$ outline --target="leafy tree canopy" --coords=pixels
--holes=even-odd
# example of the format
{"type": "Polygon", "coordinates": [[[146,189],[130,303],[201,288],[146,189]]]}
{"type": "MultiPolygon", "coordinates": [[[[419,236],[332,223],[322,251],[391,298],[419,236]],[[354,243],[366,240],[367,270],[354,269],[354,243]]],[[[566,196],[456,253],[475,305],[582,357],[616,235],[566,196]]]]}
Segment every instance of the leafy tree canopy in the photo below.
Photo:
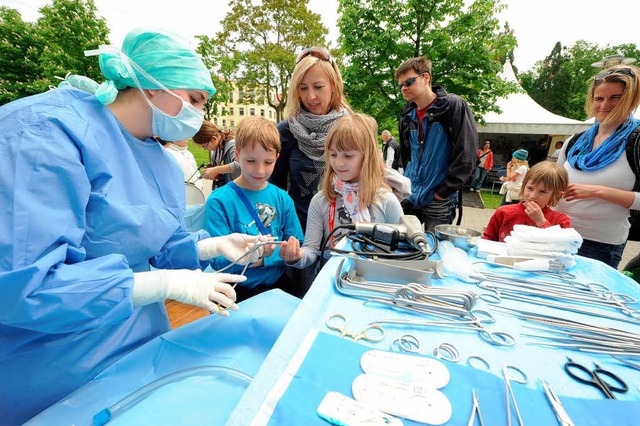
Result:
{"type": "Polygon", "coordinates": [[[585,120],[587,116],[584,107],[590,80],[599,70],[591,65],[607,56],[615,54],[620,54],[640,60],[640,51],[635,44],[623,44],[615,46],[607,45],[603,47],[582,40],[569,47],[563,47],[559,41],[546,58],[537,62],[532,70],[523,73],[519,76],[522,86],[535,101],[548,110],[556,114],[579,120],[585,120]]]}
{"type": "Polygon", "coordinates": [[[96,15],[97,10],[93,0],[53,0],[50,5],[43,6],[39,11],[41,16],[36,23],[24,23],[18,10],[0,6],[0,105],[22,97],[39,93],[60,82],[55,77],[63,77],[68,73],[84,75],[101,82],[102,78],[96,57],[84,57],[84,51],[94,49],[99,45],[108,43],[108,30],[105,19],[96,15]]]}
{"type": "Polygon", "coordinates": [[[501,30],[497,14],[505,7],[497,0],[477,0],[465,9],[463,0],[340,0],[339,9],[341,16],[338,23],[341,34],[339,40],[344,62],[343,74],[347,95],[354,108],[372,115],[377,119],[381,127],[396,127],[398,114],[405,102],[394,78],[395,71],[402,62],[412,57],[425,56],[433,62],[433,83],[443,85],[447,91],[463,96],[469,103],[478,121],[486,111],[496,111],[495,99],[514,90],[513,85],[504,82],[496,76],[502,69],[502,65],[516,44],[515,38],[507,27],[501,30]]]}
{"type": "MultiPolygon", "coordinates": [[[[326,46],[327,29],[321,24],[320,16],[308,10],[308,0],[264,0],[260,3],[232,0],[230,4],[230,11],[222,23],[222,30],[212,38],[200,36],[201,44],[198,50],[219,77],[219,84],[224,80],[236,82],[243,95],[243,100],[249,103],[260,103],[266,100],[269,106],[275,109],[277,121],[281,120],[287,100],[287,92],[296,54],[305,48],[318,45],[326,46]]],[[[232,86],[221,84],[220,88],[227,90],[232,86]]]]}
{"type": "Polygon", "coordinates": [[[23,21],[21,16],[17,10],[2,6],[0,10],[0,105],[31,94],[41,92],[35,87],[35,83],[43,72],[39,60],[44,45],[34,24],[23,21]]]}

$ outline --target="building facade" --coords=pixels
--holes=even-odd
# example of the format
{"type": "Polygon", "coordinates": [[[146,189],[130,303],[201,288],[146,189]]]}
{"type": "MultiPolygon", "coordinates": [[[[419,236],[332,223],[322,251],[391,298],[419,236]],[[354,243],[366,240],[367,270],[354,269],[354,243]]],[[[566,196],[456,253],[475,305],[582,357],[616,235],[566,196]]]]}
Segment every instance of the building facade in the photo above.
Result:
{"type": "Polygon", "coordinates": [[[234,129],[243,118],[250,116],[259,116],[264,117],[272,121],[276,122],[276,113],[275,109],[269,106],[266,99],[261,103],[247,103],[247,98],[243,92],[234,84],[234,90],[229,95],[229,100],[227,104],[221,106],[222,114],[211,118],[212,122],[222,129],[234,129]]]}

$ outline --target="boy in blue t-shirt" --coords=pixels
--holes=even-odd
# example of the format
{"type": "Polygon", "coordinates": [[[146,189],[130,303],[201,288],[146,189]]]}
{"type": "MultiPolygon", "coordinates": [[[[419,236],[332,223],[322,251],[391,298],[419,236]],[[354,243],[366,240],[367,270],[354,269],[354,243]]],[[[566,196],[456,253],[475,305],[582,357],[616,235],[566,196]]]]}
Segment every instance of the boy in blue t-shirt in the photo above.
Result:
{"type": "MultiPolygon", "coordinates": [[[[241,120],[235,132],[236,140],[235,151],[236,159],[241,165],[241,175],[233,181],[213,191],[206,202],[205,228],[211,236],[227,235],[235,232],[253,235],[269,235],[274,241],[286,241],[291,235],[297,239],[303,239],[303,232],[296,213],[293,201],[285,191],[268,182],[273,170],[281,148],[279,134],[275,124],[265,118],[252,116],[241,120]]],[[[266,246],[263,258],[249,266],[245,273],[247,279],[236,287],[237,301],[241,301],[272,288],[280,288],[290,293],[295,292],[285,273],[285,263],[279,255],[279,245],[266,246]]],[[[211,266],[215,271],[229,265],[229,261],[221,256],[211,259],[211,266]]],[[[224,272],[240,273],[244,267],[240,265],[235,265],[224,272]]]]}

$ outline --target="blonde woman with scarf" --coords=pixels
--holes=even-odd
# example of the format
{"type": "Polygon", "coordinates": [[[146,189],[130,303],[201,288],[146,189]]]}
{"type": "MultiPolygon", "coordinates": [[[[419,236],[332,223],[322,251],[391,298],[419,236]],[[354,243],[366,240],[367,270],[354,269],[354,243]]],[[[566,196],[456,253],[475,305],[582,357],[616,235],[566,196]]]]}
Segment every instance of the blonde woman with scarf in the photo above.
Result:
{"type": "Polygon", "coordinates": [[[307,221],[307,214],[311,200],[318,190],[325,168],[324,148],[326,136],[339,118],[349,114],[351,110],[343,95],[343,81],[335,60],[326,49],[318,47],[303,50],[297,57],[289,88],[285,113],[286,119],[278,124],[282,148],[271,178],[270,182],[287,191],[293,200],[300,223],[304,231],[307,221]]]}
{"type": "MultiPolygon", "coordinates": [[[[337,121],[327,136],[324,148],[326,161],[331,166],[326,168],[320,191],[311,200],[304,243],[301,248],[299,241],[292,237],[280,247],[280,255],[286,263],[296,268],[305,268],[316,262],[323,243],[336,227],[363,222],[398,223],[403,213],[400,203],[384,180],[384,169],[382,159],[378,152],[377,137],[377,125],[372,117],[357,113],[343,117],[337,121]]],[[[336,238],[342,234],[336,232],[332,235],[336,238]]],[[[330,254],[326,251],[325,258],[330,254]]]]}

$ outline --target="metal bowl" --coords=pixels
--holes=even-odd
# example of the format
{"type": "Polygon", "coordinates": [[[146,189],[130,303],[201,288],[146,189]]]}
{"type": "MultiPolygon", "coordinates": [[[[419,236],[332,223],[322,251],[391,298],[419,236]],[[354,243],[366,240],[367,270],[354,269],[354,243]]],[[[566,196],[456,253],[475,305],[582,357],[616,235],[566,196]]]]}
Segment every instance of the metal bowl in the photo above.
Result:
{"type": "Polygon", "coordinates": [[[482,235],[482,233],[474,229],[460,226],[443,224],[435,226],[435,234],[438,239],[450,241],[453,245],[466,251],[476,246],[482,235]]]}

